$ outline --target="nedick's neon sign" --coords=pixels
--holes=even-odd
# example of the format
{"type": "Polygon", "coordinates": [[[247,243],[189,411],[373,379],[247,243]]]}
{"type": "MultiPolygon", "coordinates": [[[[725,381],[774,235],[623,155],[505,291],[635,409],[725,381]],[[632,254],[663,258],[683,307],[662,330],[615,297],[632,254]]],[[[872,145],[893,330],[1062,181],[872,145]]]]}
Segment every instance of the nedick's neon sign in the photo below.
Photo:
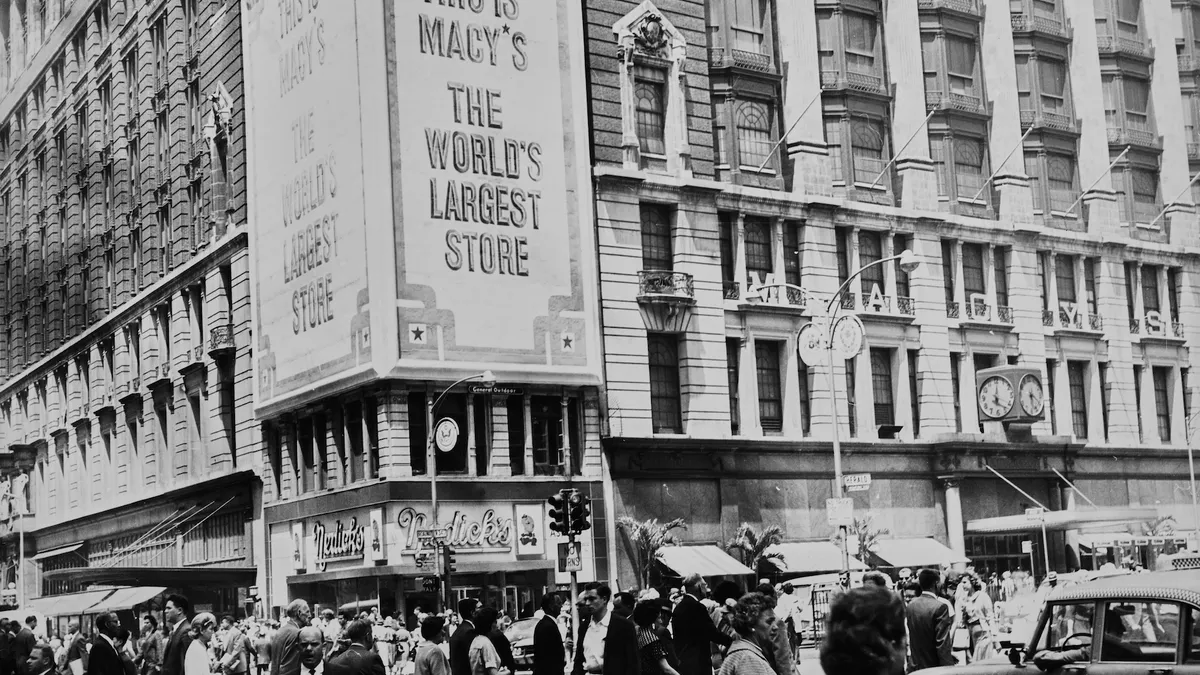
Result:
{"type": "MultiPolygon", "coordinates": [[[[467,514],[461,511],[455,511],[449,521],[442,526],[448,530],[446,543],[449,547],[480,551],[504,551],[511,550],[514,531],[513,519],[500,516],[491,508],[485,510],[479,520],[469,520],[467,514]]],[[[422,548],[418,535],[418,530],[430,527],[428,516],[409,506],[399,512],[397,522],[403,533],[404,550],[412,552],[422,548]]]]}
{"type": "Polygon", "coordinates": [[[323,571],[327,563],[332,562],[362,558],[365,550],[365,527],[357,524],[357,517],[351,517],[349,527],[344,526],[341,520],[335,521],[335,528],[331,531],[327,530],[324,524],[319,522],[315,523],[313,527],[313,537],[316,549],[315,558],[315,566],[318,570],[323,571]]]}

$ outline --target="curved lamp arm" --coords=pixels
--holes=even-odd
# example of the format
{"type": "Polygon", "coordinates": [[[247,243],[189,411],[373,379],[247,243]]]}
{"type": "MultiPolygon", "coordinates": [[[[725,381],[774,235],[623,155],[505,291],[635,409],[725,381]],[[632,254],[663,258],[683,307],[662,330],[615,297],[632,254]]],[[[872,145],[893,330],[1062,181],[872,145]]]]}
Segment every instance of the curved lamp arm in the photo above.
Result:
{"type": "Polygon", "coordinates": [[[435,412],[437,407],[445,396],[455,387],[467,381],[475,379],[479,379],[484,383],[494,386],[497,380],[491,370],[486,371],[462,378],[445,388],[438,396],[430,407],[431,414],[435,412]]]}

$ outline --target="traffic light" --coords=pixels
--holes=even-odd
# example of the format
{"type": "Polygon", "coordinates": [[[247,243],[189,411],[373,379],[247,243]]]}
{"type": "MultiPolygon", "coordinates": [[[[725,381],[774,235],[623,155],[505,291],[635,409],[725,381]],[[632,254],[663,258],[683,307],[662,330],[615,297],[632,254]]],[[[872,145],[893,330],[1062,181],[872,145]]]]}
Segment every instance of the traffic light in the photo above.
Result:
{"type": "Polygon", "coordinates": [[[573,491],[569,499],[570,521],[570,531],[574,533],[579,533],[591,528],[589,497],[578,491],[573,491]]]}
{"type": "Polygon", "coordinates": [[[447,575],[457,571],[456,566],[456,551],[452,548],[447,546],[443,548],[444,562],[444,568],[447,575]]]}
{"type": "Polygon", "coordinates": [[[550,521],[549,526],[552,531],[565,536],[569,531],[569,525],[566,501],[569,490],[561,490],[550,496],[548,502],[550,506],[549,515],[550,521]]]}

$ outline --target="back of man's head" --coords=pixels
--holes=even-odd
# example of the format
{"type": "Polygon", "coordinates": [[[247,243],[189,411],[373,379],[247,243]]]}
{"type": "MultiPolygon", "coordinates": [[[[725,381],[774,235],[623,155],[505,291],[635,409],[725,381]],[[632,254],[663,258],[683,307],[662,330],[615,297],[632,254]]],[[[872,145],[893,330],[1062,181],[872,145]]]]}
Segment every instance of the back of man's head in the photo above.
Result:
{"type": "Polygon", "coordinates": [[[286,616],[298,620],[302,618],[302,614],[308,611],[309,606],[306,600],[297,598],[289,603],[286,609],[286,616]]]}
{"type": "Polygon", "coordinates": [[[366,646],[371,643],[372,629],[371,624],[364,620],[357,619],[348,623],[343,633],[343,637],[353,643],[357,643],[366,646]]]}
{"type": "Polygon", "coordinates": [[[923,568],[918,573],[917,580],[923,592],[935,592],[941,576],[939,571],[928,568],[923,568]]]}

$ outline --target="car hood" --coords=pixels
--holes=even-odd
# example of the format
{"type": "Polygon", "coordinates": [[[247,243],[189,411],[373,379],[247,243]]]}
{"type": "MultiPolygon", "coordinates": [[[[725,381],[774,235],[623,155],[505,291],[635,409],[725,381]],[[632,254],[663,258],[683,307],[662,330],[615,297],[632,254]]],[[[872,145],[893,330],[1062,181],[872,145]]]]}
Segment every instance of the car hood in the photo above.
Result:
{"type": "Polygon", "coordinates": [[[966,665],[939,667],[920,671],[922,675],[1036,675],[1041,672],[1029,665],[1020,668],[1013,666],[1009,661],[1006,655],[1002,655],[966,665]]]}

